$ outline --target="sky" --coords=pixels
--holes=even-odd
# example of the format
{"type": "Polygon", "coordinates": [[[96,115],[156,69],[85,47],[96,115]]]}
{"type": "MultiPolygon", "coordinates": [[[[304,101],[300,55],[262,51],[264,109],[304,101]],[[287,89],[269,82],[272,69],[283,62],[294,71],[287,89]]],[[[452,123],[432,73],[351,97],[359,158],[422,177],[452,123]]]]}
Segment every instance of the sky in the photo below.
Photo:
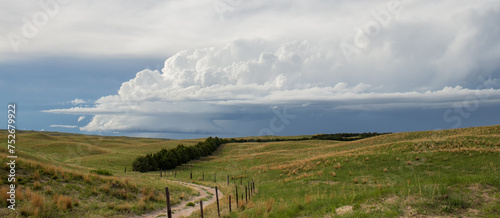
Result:
{"type": "MultiPolygon", "coordinates": [[[[0,0],[5,7],[0,8],[0,86],[3,90],[0,99],[4,104],[17,103],[16,125],[18,129],[80,133],[87,134],[174,138],[227,137],[277,135],[302,135],[345,132],[399,132],[458,128],[500,124],[500,0],[440,0],[429,2],[413,0],[286,0],[267,1],[221,0],[199,1],[191,0],[147,1],[115,0],[102,1],[48,0],[26,1],[0,0]]],[[[1,116],[0,122],[8,123],[6,116],[1,116]]]]}

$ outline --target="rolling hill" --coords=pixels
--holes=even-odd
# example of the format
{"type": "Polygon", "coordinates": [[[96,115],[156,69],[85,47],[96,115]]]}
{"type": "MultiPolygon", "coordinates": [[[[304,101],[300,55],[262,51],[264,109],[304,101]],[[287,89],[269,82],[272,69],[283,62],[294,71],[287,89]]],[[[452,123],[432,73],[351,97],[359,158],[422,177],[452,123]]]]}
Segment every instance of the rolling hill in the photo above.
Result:
{"type": "MultiPolygon", "coordinates": [[[[0,215],[9,216],[54,216],[69,216],[87,214],[98,216],[130,216],[162,208],[166,202],[161,189],[166,186],[172,187],[174,203],[198,194],[193,190],[167,181],[172,180],[196,183],[212,187],[217,186],[225,194],[221,201],[221,215],[233,217],[403,217],[441,216],[500,217],[500,126],[489,126],[447,130],[398,133],[389,134],[353,141],[314,140],[266,142],[231,143],[222,145],[213,155],[186,164],[159,177],[159,172],[140,173],[134,172],[124,172],[124,166],[128,168],[136,157],[158,151],[163,148],[172,148],[181,143],[188,146],[203,140],[171,140],[117,137],[89,136],[84,135],[42,132],[22,132],[18,134],[19,168],[19,193],[25,196],[20,201],[16,215],[3,206],[7,204],[3,199],[0,215]],[[240,200],[244,185],[248,185],[255,181],[256,193],[247,201],[241,200],[239,207],[235,209],[234,194],[238,186],[240,200]],[[228,196],[233,195],[233,212],[228,211],[228,196]],[[112,176],[100,175],[96,172],[110,172],[112,176]]],[[[217,214],[215,204],[205,208],[205,216],[211,217],[217,214]]],[[[6,143],[2,143],[2,162],[6,162],[6,143]]],[[[199,211],[191,216],[199,217],[199,211]]],[[[3,130],[0,135],[7,137],[3,130]]]]}

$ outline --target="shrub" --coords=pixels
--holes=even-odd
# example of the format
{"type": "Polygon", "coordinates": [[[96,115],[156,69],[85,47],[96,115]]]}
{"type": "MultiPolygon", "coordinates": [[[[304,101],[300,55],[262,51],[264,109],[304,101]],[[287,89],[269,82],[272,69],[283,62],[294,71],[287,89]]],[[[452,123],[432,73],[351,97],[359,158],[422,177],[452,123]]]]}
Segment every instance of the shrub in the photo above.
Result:
{"type": "Polygon", "coordinates": [[[191,207],[196,205],[192,202],[189,202],[185,205],[187,206],[191,206],[191,207]]]}

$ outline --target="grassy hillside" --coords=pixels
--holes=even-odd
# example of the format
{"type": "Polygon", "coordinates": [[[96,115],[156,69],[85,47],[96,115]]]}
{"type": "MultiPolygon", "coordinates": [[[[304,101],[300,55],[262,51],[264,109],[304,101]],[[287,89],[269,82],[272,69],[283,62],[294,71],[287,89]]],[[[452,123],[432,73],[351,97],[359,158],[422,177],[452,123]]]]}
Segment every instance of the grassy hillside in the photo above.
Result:
{"type": "MultiPolygon", "coordinates": [[[[213,155],[191,163],[168,173],[166,177],[159,178],[159,172],[141,173],[131,172],[123,173],[126,166],[130,171],[132,160],[141,155],[156,152],[163,148],[172,148],[180,143],[190,146],[202,140],[176,140],[91,136],[44,132],[22,132],[17,134],[17,149],[20,160],[18,167],[19,203],[16,214],[5,208],[6,203],[2,195],[0,216],[81,216],[89,214],[95,216],[128,216],[162,208],[165,204],[163,187],[170,186],[174,203],[197,194],[193,190],[170,183],[166,179],[186,181],[211,186],[217,185],[225,194],[221,202],[222,216],[241,217],[370,217],[437,216],[500,217],[500,126],[492,126],[451,130],[415,132],[390,134],[349,142],[318,140],[225,144],[213,155]],[[227,202],[229,193],[234,196],[236,183],[241,198],[243,186],[253,179],[256,184],[258,193],[237,210],[229,214],[227,202]],[[112,176],[97,175],[94,170],[109,172],[112,176]],[[227,174],[231,179],[231,185],[226,184],[227,174]],[[214,173],[218,179],[214,183],[214,173]]],[[[215,205],[205,208],[205,214],[208,218],[216,215],[215,205]]],[[[0,148],[2,162],[6,162],[6,145],[3,141],[0,148]]],[[[2,176],[1,193],[5,193],[6,177],[2,176]]],[[[0,169],[2,175],[7,175],[7,168],[0,169]]],[[[1,137],[6,138],[6,131],[0,131],[1,137]]],[[[199,217],[198,213],[191,217],[199,217]]]]}
{"type": "MultiPolygon", "coordinates": [[[[158,151],[163,148],[171,148],[180,143],[187,145],[194,144],[201,140],[173,140],[119,137],[95,136],[49,132],[20,131],[16,133],[17,169],[17,198],[16,213],[6,208],[7,179],[9,169],[6,164],[0,170],[2,177],[0,181],[0,217],[31,216],[47,217],[64,216],[127,216],[162,208],[166,205],[164,191],[164,187],[168,186],[172,191],[172,202],[178,202],[183,198],[199,194],[191,189],[172,183],[159,180],[157,173],[142,174],[131,171],[132,161],[138,156],[158,151]],[[98,175],[95,171],[108,173],[112,176],[98,175]],[[126,166],[129,172],[123,172],[126,166]]],[[[7,146],[3,139],[0,148],[0,158],[2,163],[7,163],[7,146]]],[[[1,138],[7,138],[7,131],[0,131],[1,138]]]]}
{"type": "MultiPolygon", "coordinates": [[[[234,177],[241,194],[240,177],[246,185],[251,178],[255,181],[258,192],[251,200],[236,212],[229,214],[227,207],[227,195],[222,199],[223,214],[232,217],[326,217],[331,216],[354,217],[445,216],[500,217],[500,126],[494,126],[451,130],[399,133],[380,136],[351,142],[315,141],[227,144],[222,147],[216,157],[195,163],[191,169],[185,169],[186,173],[192,170],[197,183],[214,186],[213,177],[214,172],[219,176],[217,186],[226,194],[235,194],[234,177]],[[226,185],[226,175],[231,177],[231,185],[226,185]],[[200,181],[202,172],[206,175],[206,181],[200,181]]],[[[210,207],[207,212],[215,216],[214,207],[210,207]]],[[[199,217],[198,213],[191,217],[199,217]]]]}

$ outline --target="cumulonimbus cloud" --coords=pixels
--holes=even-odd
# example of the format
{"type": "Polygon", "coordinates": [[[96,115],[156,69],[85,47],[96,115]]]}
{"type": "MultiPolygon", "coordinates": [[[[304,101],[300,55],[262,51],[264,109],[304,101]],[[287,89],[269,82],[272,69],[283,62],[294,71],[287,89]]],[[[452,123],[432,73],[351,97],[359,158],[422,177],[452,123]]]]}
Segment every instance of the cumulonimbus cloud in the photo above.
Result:
{"type": "Polygon", "coordinates": [[[290,107],[320,107],[335,110],[378,110],[404,108],[444,108],[459,104],[500,104],[500,81],[494,77],[500,68],[498,60],[500,56],[500,30],[493,20],[500,18],[500,4],[491,4],[454,13],[452,17],[433,21],[425,18],[410,20],[406,19],[396,20],[357,54],[347,61],[345,55],[339,47],[344,41],[336,39],[319,41],[303,39],[282,41],[259,39],[235,40],[223,46],[180,51],[166,60],[164,67],[161,71],[147,69],[137,73],[136,77],[122,84],[116,95],[105,96],[97,100],[94,107],[76,107],[65,109],[53,109],[45,112],[94,115],[91,122],[81,129],[87,131],[124,131],[206,133],[221,133],[228,131],[218,120],[238,120],[242,113],[259,113],[274,105],[286,105],[290,107]]]}

